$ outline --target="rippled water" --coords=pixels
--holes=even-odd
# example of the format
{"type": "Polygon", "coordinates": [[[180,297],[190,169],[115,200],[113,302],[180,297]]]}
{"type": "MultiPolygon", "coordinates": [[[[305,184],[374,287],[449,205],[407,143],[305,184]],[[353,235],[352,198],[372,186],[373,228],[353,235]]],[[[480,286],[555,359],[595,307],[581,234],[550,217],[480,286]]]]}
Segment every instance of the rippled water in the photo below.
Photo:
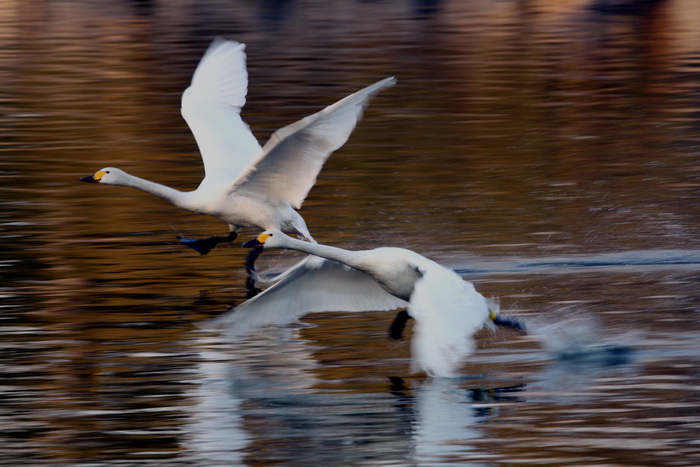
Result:
{"type": "MultiPolygon", "coordinates": [[[[700,465],[700,341],[698,283],[700,276],[700,12],[694,0],[622,1],[405,1],[115,2],[18,0],[0,3],[0,419],[0,462],[6,465],[512,465],[700,465]],[[287,329],[267,329],[230,344],[196,326],[245,300],[243,261],[246,253],[236,244],[201,257],[177,244],[175,235],[200,236],[225,233],[223,223],[185,213],[134,189],[79,184],[77,179],[109,164],[182,189],[194,188],[203,174],[193,139],[179,113],[179,99],[205,47],[217,34],[247,43],[250,89],[244,116],[262,142],[275,130],[381,78],[396,75],[399,85],[378,95],[347,144],[331,157],[301,211],[318,241],[352,249],[388,245],[412,248],[459,271],[486,295],[499,297],[505,312],[526,321],[532,334],[526,337],[502,330],[478,334],[478,349],[458,379],[427,379],[409,374],[409,343],[389,341],[385,333],[394,313],[321,313],[287,329]]],[[[265,254],[262,267],[280,268],[291,255],[265,254]]]]}

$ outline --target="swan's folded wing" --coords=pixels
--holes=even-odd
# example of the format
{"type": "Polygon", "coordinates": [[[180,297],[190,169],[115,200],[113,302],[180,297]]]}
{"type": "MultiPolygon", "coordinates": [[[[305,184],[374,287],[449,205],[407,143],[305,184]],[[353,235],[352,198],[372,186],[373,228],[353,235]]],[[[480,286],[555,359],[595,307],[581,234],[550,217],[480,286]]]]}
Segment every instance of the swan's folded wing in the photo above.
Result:
{"type": "Polygon", "coordinates": [[[391,295],[382,289],[369,275],[336,262],[313,256],[309,256],[287,270],[278,279],[276,283],[260,294],[221,316],[209,322],[210,327],[224,329],[229,337],[239,336],[253,329],[269,325],[281,325],[290,323],[307,313],[330,311],[352,311],[390,310],[407,306],[406,302],[391,295]]]}
{"type": "Polygon", "coordinates": [[[206,51],[194,73],[191,85],[182,95],[181,112],[196,139],[204,163],[206,177],[227,179],[229,183],[237,178],[251,162],[261,153],[262,149],[247,125],[240,117],[240,112],[246,101],[248,78],[246,67],[245,45],[237,42],[216,39],[206,51]]]}
{"type": "Polygon", "coordinates": [[[455,273],[439,266],[425,273],[416,283],[408,313],[416,320],[412,342],[412,371],[425,371],[428,375],[446,377],[455,376],[466,358],[474,349],[473,334],[484,325],[488,318],[489,313],[486,299],[474,289],[472,284],[463,280],[455,273]]]}
{"type": "Polygon", "coordinates": [[[360,118],[371,97],[380,90],[395,84],[396,80],[392,77],[380,81],[361,90],[343,99],[319,112],[276,131],[264,146],[262,154],[232,186],[232,191],[250,196],[287,201],[295,208],[299,209],[314,183],[324,163],[331,153],[345,144],[360,118]]]}

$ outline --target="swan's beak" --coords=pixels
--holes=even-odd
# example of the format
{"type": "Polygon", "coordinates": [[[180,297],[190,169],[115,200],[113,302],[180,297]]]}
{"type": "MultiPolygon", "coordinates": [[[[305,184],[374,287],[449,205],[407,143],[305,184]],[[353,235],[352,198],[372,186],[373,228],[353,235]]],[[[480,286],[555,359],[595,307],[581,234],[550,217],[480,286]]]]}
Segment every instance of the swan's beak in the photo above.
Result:
{"type": "Polygon", "coordinates": [[[109,173],[109,171],[101,170],[92,175],[84,177],[80,179],[81,182],[98,183],[100,183],[102,178],[105,174],[109,173]]]}
{"type": "Polygon", "coordinates": [[[242,247],[247,248],[255,248],[260,247],[261,249],[265,245],[256,238],[243,243],[242,247]]]}
{"type": "Polygon", "coordinates": [[[93,175],[88,175],[90,176],[86,176],[79,179],[79,181],[83,182],[94,183],[99,183],[99,180],[95,179],[93,175]]]}
{"type": "Polygon", "coordinates": [[[261,233],[257,238],[244,243],[242,246],[245,248],[263,248],[266,240],[269,238],[270,234],[265,233],[261,233]]]}

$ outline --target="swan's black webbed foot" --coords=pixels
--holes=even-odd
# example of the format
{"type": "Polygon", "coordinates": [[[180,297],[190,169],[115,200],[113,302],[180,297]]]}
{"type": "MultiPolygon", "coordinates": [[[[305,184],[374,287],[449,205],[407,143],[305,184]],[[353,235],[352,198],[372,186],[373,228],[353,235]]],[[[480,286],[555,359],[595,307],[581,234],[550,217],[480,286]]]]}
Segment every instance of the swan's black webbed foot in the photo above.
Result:
{"type": "Polygon", "coordinates": [[[526,329],[525,324],[518,320],[508,319],[498,315],[491,319],[495,325],[506,328],[510,329],[526,334],[526,329]]]}
{"type": "Polygon", "coordinates": [[[389,334],[390,338],[397,340],[402,339],[403,331],[406,325],[406,322],[411,318],[406,309],[398,312],[389,329],[389,334]]]}
{"type": "Polygon", "coordinates": [[[197,251],[201,255],[205,255],[209,253],[217,244],[213,239],[214,237],[202,239],[194,239],[181,236],[176,237],[180,243],[197,251]]]}
{"type": "Polygon", "coordinates": [[[193,239],[182,236],[176,236],[180,243],[193,249],[203,255],[207,254],[220,243],[226,243],[234,241],[237,237],[237,233],[232,231],[225,237],[217,236],[201,239],[193,239]]]}

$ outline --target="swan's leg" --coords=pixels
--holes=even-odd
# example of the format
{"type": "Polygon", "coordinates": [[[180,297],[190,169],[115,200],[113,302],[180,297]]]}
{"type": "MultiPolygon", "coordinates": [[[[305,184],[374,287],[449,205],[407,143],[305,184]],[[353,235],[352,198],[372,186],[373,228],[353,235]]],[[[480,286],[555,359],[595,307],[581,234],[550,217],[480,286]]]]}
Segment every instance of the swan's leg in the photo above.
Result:
{"type": "Polygon", "coordinates": [[[293,233],[298,235],[302,237],[311,243],[317,243],[313,238],[310,233],[306,224],[303,218],[297,211],[292,210],[291,213],[294,218],[292,221],[292,227],[285,233],[293,233]]]}
{"type": "Polygon", "coordinates": [[[262,252],[263,249],[260,247],[251,248],[247,256],[245,265],[247,273],[246,284],[247,294],[247,298],[251,298],[257,295],[261,290],[255,286],[256,282],[255,277],[256,277],[255,270],[255,261],[259,256],[262,252]]]}
{"type": "Polygon", "coordinates": [[[403,331],[405,327],[406,323],[411,318],[406,309],[398,312],[396,316],[389,329],[389,336],[393,339],[398,340],[402,338],[403,331]]]}
{"type": "Polygon", "coordinates": [[[254,275],[248,275],[246,279],[246,298],[249,299],[254,297],[262,291],[262,289],[256,287],[256,281],[254,275]]]}
{"type": "Polygon", "coordinates": [[[247,256],[245,266],[247,272],[249,276],[254,276],[255,270],[255,260],[259,257],[262,252],[263,248],[259,247],[251,248],[247,256]]]}
{"type": "Polygon", "coordinates": [[[180,242],[180,243],[193,249],[203,255],[207,254],[220,243],[226,243],[234,241],[237,237],[237,233],[235,231],[231,231],[226,237],[217,236],[201,239],[194,239],[181,236],[176,237],[180,242]]]}

